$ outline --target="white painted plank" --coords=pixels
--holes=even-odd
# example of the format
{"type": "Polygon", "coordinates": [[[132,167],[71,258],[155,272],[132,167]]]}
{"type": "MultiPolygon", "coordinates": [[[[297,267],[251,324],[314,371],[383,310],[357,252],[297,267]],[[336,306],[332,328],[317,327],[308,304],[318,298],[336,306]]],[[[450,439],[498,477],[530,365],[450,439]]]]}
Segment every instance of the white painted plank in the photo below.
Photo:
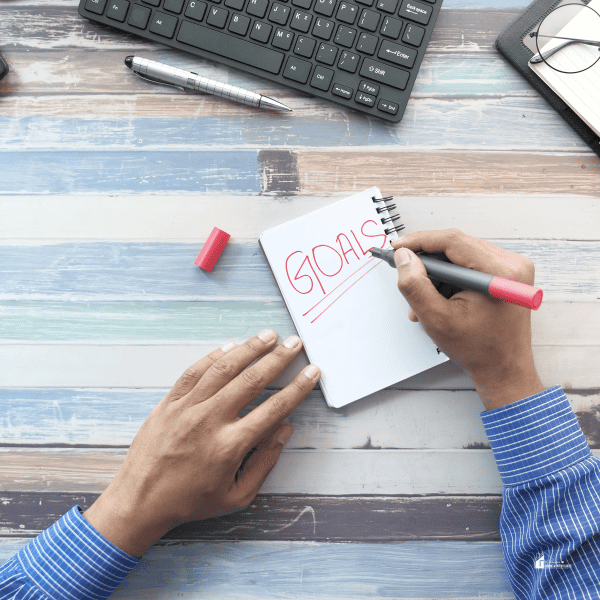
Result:
{"type": "MultiPolygon", "coordinates": [[[[214,225],[224,229],[237,240],[257,239],[263,231],[343,199],[355,192],[338,193],[325,197],[299,196],[282,197],[215,194],[176,194],[104,195],[60,194],[44,196],[3,196],[0,200],[0,244],[53,243],[69,240],[86,241],[109,240],[179,242],[196,242],[206,240],[214,225]]],[[[599,197],[582,195],[564,196],[525,194],[452,194],[441,196],[404,196],[395,198],[408,231],[457,227],[472,235],[484,238],[598,240],[599,197]],[[567,207],[569,211],[569,219],[558,217],[567,207]]],[[[390,194],[394,190],[381,190],[390,194]]]]}
{"type": "MultiPolygon", "coordinates": [[[[219,343],[126,345],[72,344],[10,344],[1,345],[0,377],[3,387],[110,387],[125,388],[140,387],[163,388],[172,386],[185,369],[219,345],[219,343]]],[[[547,386],[561,385],[567,389],[587,389],[600,387],[600,374],[598,370],[600,345],[535,345],[534,352],[537,368],[543,383],[547,386]]],[[[461,369],[449,362],[394,386],[401,389],[473,389],[473,385],[461,369]]],[[[286,372],[273,382],[274,389],[286,384],[308,363],[303,351],[286,372]]]]}

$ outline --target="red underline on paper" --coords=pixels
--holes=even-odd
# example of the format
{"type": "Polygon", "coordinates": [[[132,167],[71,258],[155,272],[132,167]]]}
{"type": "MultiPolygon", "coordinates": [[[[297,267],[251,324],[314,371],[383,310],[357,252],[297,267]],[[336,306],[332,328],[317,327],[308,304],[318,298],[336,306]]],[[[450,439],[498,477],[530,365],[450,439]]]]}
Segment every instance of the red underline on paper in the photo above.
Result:
{"type": "Polygon", "coordinates": [[[366,266],[370,261],[374,260],[375,257],[372,257],[364,264],[350,275],[337,286],[327,294],[316,304],[301,316],[306,316],[310,312],[323,301],[348,280],[366,266]]]}
{"type": "Polygon", "coordinates": [[[372,267],[354,282],[328,306],[316,317],[310,322],[313,323],[338,300],[361,279],[369,272],[375,268],[384,261],[380,261],[372,267]]]}

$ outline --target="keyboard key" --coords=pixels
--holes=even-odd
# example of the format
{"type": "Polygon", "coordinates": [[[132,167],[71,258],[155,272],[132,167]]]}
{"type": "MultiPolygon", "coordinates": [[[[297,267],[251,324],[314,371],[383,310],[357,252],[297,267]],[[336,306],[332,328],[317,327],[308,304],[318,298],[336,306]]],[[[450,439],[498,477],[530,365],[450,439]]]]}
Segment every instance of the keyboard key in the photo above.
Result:
{"type": "Polygon", "coordinates": [[[337,33],[335,38],[335,42],[339,45],[344,46],[350,48],[353,46],[355,37],[357,32],[353,29],[340,25],[337,33]]]}
{"type": "Polygon", "coordinates": [[[380,111],[389,113],[393,115],[397,114],[398,110],[398,104],[389,101],[384,99],[380,99],[377,107],[380,111]]]}
{"type": "Polygon", "coordinates": [[[403,90],[405,89],[409,78],[409,72],[380,63],[365,57],[360,71],[360,75],[369,79],[372,79],[380,83],[403,90]]]}
{"type": "Polygon", "coordinates": [[[398,4],[398,0],[378,0],[377,5],[376,5],[378,9],[388,13],[393,14],[396,10],[398,4]]]}
{"type": "Polygon", "coordinates": [[[332,16],[335,8],[336,0],[316,0],[315,6],[314,8],[314,12],[328,17],[332,16]]]}
{"type": "Polygon", "coordinates": [[[338,51],[336,47],[321,43],[316,57],[317,61],[332,66],[335,62],[336,57],[338,51]]]}
{"type": "Polygon", "coordinates": [[[371,83],[364,80],[360,82],[359,91],[365,92],[373,96],[377,96],[379,92],[380,86],[371,83]]]}
{"type": "Polygon", "coordinates": [[[277,48],[285,50],[289,50],[291,47],[293,42],[294,36],[292,32],[278,28],[276,31],[272,41],[272,45],[277,48]]]}
{"type": "Polygon", "coordinates": [[[265,43],[269,40],[270,34],[272,30],[272,26],[268,24],[259,21],[255,21],[254,25],[251,31],[250,36],[251,39],[265,43]]]}
{"type": "Polygon", "coordinates": [[[203,18],[207,8],[207,4],[203,2],[196,0],[190,0],[184,13],[186,17],[191,18],[200,22],[203,18]]]}
{"type": "Polygon", "coordinates": [[[310,38],[303,36],[298,36],[294,49],[294,53],[298,55],[302,56],[306,58],[311,58],[313,54],[316,45],[316,41],[310,38]]]}
{"type": "Polygon", "coordinates": [[[360,27],[369,31],[375,32],[377,30],[379,23],[380,15],[374,11],[370,11],[365,9],[362,13],[361,17],[358,23],[360,27]]]}
{"type": "Polygon", "coordinates": [[[290,7],[285,6],[276,2],[274,2],[269,13],[268,19],[273,22],[282,25],[286,24],[291,11],[290,7]]]}
{"type": "Polygon", "coordinates": [[[178,18],[156,11],[153,15],[149,31],[167,38],[172,38],[178,22],[178,18]]]}
{"type": "Polygon", "coordinates": [[[183,21],[177,37],[178,41],[229,59],[275,74],[279,73],[285,54],[260,45],[188,21],[183,21]]]}
{"type": "Polygon", "coordinates": [[[303,32],[301,33],[306,33],[309,31],[312,20],[312,14],[300,11],[295,11],[294,15],[290,24],[290,28],[303,32]]]}
{"type": "Polygon", "coordinates": [[[85,5],[85,9],[89,11],[99,15],[103,14],[103,13],[107,0],[87,0],[85,5]]]}
{"type": "Polygon", "coordinates": [[[185,0],[164,0],[163,9],[178,14],[182,11],[185,0]]]}
{"type": "Polygon", "coordinates": [[[247,32],[250,24],[250,20],[248,17],[234,13],[230,21],[229,25],[228,30],[239,35],[245,36],[247,32]]]}
{"type": "Polygon", "coordinates": [[[379,39],[375,36],[363,33],[360,34],[359,40],[356,46],[357,50],[366,54],[373,55],[375,52],[379,39]]]}
{"type": "Polygon", "coordinates": [[[306,9],[310,9],[312,2],[312,0],[292,0],[292,5],[296,6],[297,7],[306,9]]]}
{"type": "Polygon", "coordinates": [[[358,91],[355,97],[355,101],[361,104],[371,107],[375,105],[376,98],[368,94],[358,91]]]}
{"type": "Polygon", "coordinates": [[[385,17],[384,21],[380,31],[383,36],[389,37],[393,39],[397,39],[400,35],[403,26],[403,22],[397,19],[390,17],[385,17]]]}
{"type": "Polygon", "coordinates": [[[115,20],[120,22],[124,22],[129,6],[129,0],[109,0],[109,3],[107,13],[107,17],[115,20]]]}
{"type": "Polygon", "coordinates": [[[352,53],[348,51],[342,51],[340,59],[338,65],[339,68],[343,70],[351,73],[355,73],[358,66],[360,60],[360,56],[356,54],[352,53]]]}
{"type": "Polygon", "coordinates": [[[359,2],[364,5],[368,6],[372,6],[374,1],[375,0],[357,0],[355,1],[359,2]]]}
{"type": "Polygon", "coordinates": [[[128,20],[128,24],[140,29],[145,29],[147,26],[149,18],[150,18],[151,10],[148,8],[138,4],[134,4],[131,11],[130,16],[128,20]]]}
{"type": "Polygon", "coordinates": [[[161,0],[142,0],[144,3],[149,4],[153,6],[159,6],[161,0]]]}
{"type": "Polygon", "coordinates": [[[417,56],[417,51],[394,43],[387,40],[383,40],[378,54],[378,58],[384,59],[403,67],[410,68],[413,66],[417,56]]]}
{"type": "Polygon", "coordinates": [[[243,8],[245,1],[246,0],[225,0],[224,6],[225,4],[225,6],[234,10],[241,11],[243,8]]]}
{"type": "Polygon", "coordinates": [[[435,4],[436,2],[436,0],[424,0],[427,2],[431,4],[435,4]]]}
{"type": "Polygon", "coordinates": [[[338,9],[336,16],[338,20],[348,24],[354,24],[355,21],[358,14],[358,6],[356,5],[345,2],[341,2],[338,9]]]}
{"type": "Polygon", "coordinates": [[[220,28],[224,28],[226,22],[229,15],[229,11],[218,7],[211,7],[207,19],[207,24],[220,28]]]}
{"type": "Polygon", "coordinates": [[[321,18],[317,18],[315,25],[312,32],[314,36],[326,40],[330,39],[334,29],[335,23],[331,21],[321,18]]]}
{"type": "Polygon", "coordinates": [[[325,68],[320,66],[316,66],[313,76],[310,83],[311,87],[324,91],[328,91],[330,85],[334,74],[334,71],[325,68]]]}
{"type": "Polygon", "coordinates": [[[290,56],[287,61],[286,66],[283,72],[283,77],[303,84],[307,82],[311,70],[312,64],[309,62],[290,56]]]}
{"type": "Polygon", "coordinates": [[[404,33],[402,37],[402,41],[410,44],[414,46],[419,46],[421,43],[425,33],[425,30],[417,26],[412,24],[408,24],[404,33]]]}
{"type": "Polygon", "coordinates": [[[399,13],[399,16],[408,18],[421,24],[425,25],[429,22],[432,11],[432,7],[428,5],[420,3],[415,0],[403,0],[399,13]]]}
{"type": "Polygon", "coordinates": [[[332,93],[337,96],[347,99],[351,99],[354,91],[353,89],[345,85],[335,83],[332,89],[332,93]]]}
{"type": "Polygon", "coordinates": [[[260,18],[264,18],[269,5],[268,0],[249,0],[246,12],[252,16],[260,18]]]}

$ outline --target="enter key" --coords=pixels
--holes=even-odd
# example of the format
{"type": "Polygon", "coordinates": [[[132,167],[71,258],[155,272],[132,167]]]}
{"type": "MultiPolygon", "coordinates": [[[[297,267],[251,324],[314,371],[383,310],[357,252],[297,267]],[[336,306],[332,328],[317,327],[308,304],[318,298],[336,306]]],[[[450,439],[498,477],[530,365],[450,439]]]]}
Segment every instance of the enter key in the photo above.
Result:
{"type": "Polygon", "coordinates": [[[414,64],[417,56],[417,51],[413,49],[385,40],[383,40],[377,57],[385,60],[410,69],[414,64]]]}

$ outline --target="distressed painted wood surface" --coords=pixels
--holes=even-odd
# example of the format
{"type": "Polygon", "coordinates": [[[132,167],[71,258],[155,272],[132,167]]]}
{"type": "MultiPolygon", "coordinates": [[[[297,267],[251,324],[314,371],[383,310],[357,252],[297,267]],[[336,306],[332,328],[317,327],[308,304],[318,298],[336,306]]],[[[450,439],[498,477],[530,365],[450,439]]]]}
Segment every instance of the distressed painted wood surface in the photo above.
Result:
{"type": "MultiPolygon", "coordinates": [[[[533,347],[540,374],[547,385],[562,384],[595,456],[600,452],[600,308],[599,231],[600,162],[560,118],[496,52],[493,41],[530,0],[446,0],[403,121],[393,126],[226,67],[84,21],[76,14],[77,0],[10,0],[0,8],[0,45],[12,71],[0,88],[0,458],[0,562],[10,556],[74,505],[89,506],[114,475],[145,416],[187,366],[223,341],[243,339],[269,324],[283,337],[295,331],[256,242],[261,231],[373,185],[399,197],[407,231],[454,226],[533,258],[546,301],[533,317],[533,347]],[[202,74],[277,97],[295,109],[290,116],[266,114],[204,95],[178,92],[139,81],[123,66],[123,57],[132,53],[199,70],[202,74]],[[232,239],[211,276],[193,267],[193,260],[214,225],[232,233],[232,239]]],[[[254,504],[241,514],[177,527],[147,554],[114,598],[201,598],[315,598],[512,599],[499,544],[500,481],[479,416],[483,408],[469,379],[451,362],[340,410],[329,409],[317,388],[289,419],[296,432],[254,504]]],[[[251,407],[282,387],[307,361],[302,355],[251,407]]]]}

